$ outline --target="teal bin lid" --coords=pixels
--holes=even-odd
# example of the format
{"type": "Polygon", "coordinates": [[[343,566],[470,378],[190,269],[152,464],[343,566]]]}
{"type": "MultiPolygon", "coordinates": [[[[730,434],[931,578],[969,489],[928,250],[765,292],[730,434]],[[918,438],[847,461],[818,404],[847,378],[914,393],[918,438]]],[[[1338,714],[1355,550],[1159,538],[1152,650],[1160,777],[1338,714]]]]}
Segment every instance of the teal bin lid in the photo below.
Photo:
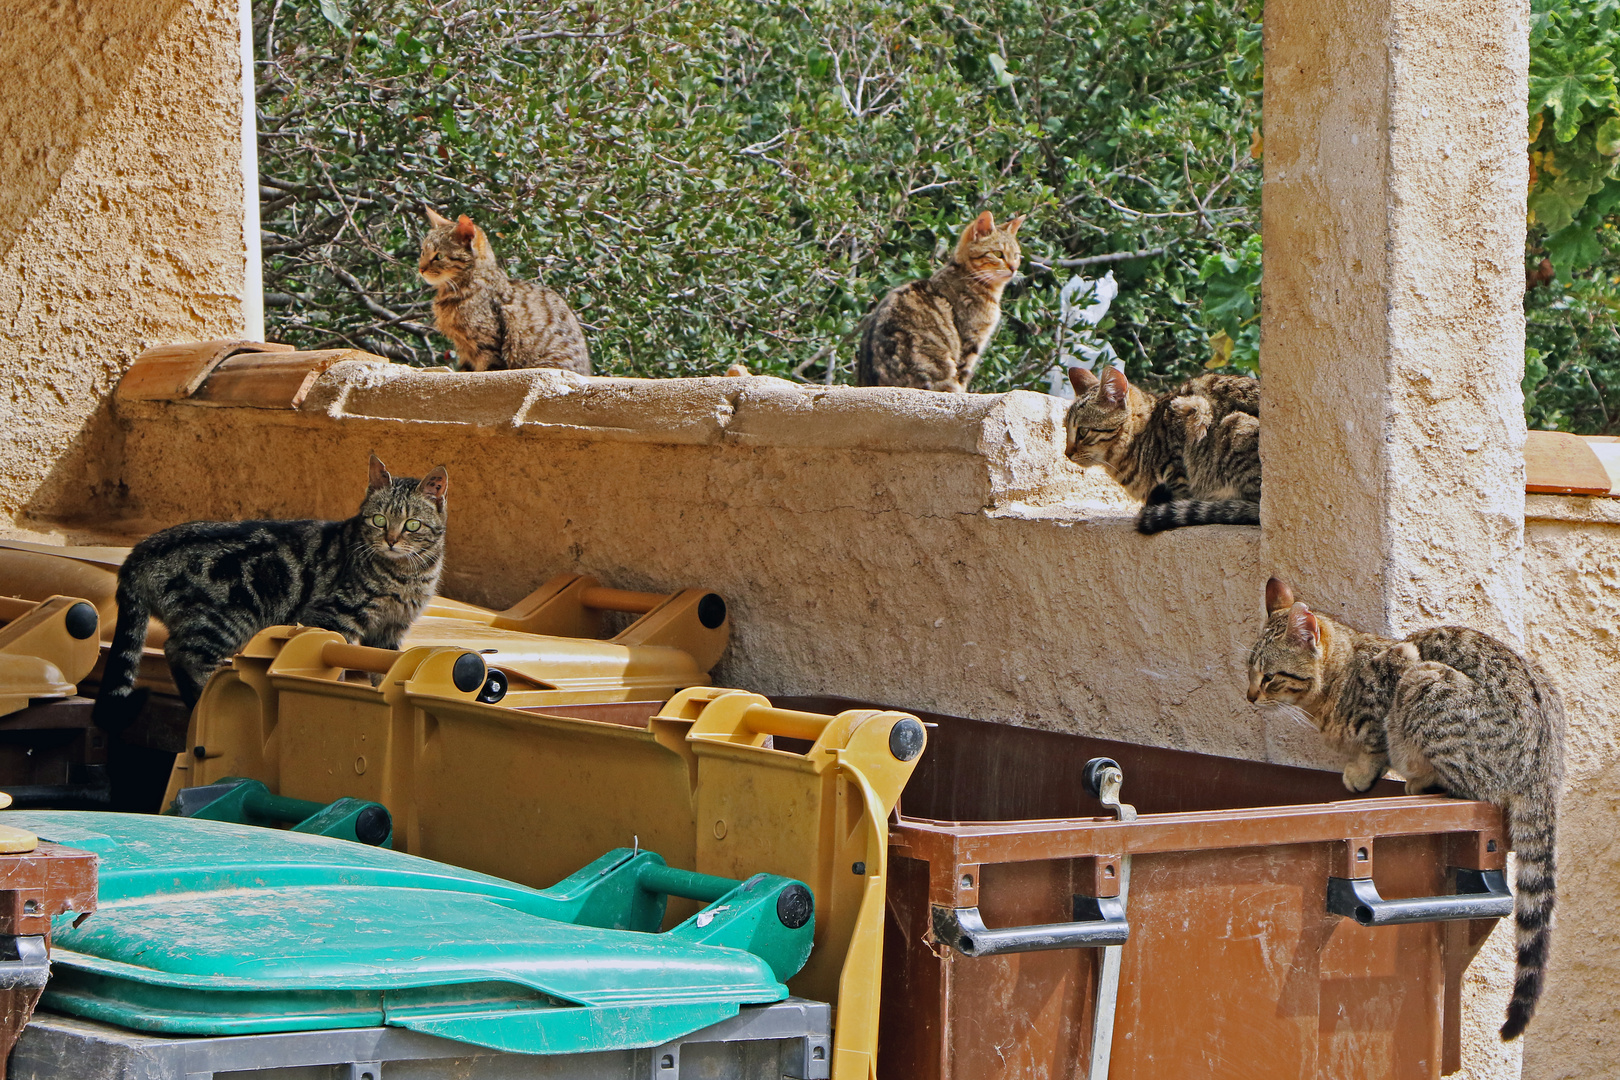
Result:
{"type": "Polygon", "coordinates": [[[389,1024],[509,1052],[552,1054],[654,1046],[734,1015],[742,1004],[777,1002],[809,955],[813,921],[809,890],[792,880],[763,874],[742,883],[669,868],[655,853],[618,849],[544,891],[411,856],[328,837],[196,819],[82,812],[8,812],[3,819],[58,844],[91,850],[100,857],[98,910],[76,928],[71,912],[53,926],[53,970],[44,1001],[53,1009],[140,1030],[179,1034],[240,1034],[389,1024]],[[672,930],[657,934],[668,894],[709,901],[708,906],[672,930]]]}

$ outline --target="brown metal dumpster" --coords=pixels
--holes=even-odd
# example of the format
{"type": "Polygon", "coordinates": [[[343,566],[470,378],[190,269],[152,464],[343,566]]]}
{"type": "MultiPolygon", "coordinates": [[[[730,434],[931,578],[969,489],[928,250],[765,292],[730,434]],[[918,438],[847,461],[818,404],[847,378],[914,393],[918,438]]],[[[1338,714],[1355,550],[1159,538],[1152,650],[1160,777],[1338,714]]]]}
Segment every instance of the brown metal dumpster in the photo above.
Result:
{"type": "MultiPolygon", "coordinates": [[[[1487,804],[1405,793],[1387,780],[1366,796],[1348,796],[1335,773],[1234,760],[911,711],[936,729],[893,821],[878,1076],[895,1080],[978,1080],[987,1077],[1171,1080],[1182,1077],[1299,1080],[1400,1080],[1435,1077],[1459,1068],[1461,975],[1496,919],[1512,909],[1502,874],[1506,849],[1500,813],[1487,804]],[[1083,788],[1082,771],[1096,757],[1117,760],[1135,820],[1124,820],[1083,788]],[[1107,946],[1124,941],[1115,954],[1117,991],[1107,992],[1107,946]]],[[[834,711],[852,703],[828,698],[776,698],[781,707],[834,711]]]]}

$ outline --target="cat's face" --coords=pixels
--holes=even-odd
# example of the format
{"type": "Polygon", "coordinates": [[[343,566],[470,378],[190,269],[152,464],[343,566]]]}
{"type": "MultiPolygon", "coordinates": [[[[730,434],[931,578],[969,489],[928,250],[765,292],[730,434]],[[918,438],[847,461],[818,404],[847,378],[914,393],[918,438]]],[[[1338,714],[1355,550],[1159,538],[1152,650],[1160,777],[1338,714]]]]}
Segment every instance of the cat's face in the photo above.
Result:
{"type": "Polygon", "coordinates": [[[1100,377],[1081,367],[1070,368],[1069,375],[1077,394],[1065,417],[1066,457],[1080,465],[1104,464],[1116,457],[1130,441],[1129,426],[1131,388],[1123,373],[1108,365],[1100,377]]]}
{"type": "Polygon", "coordinates": [[[1021,260],[1021,250],[1015,235],[1025,219],[1022,214],[997,227],[990,211],[985,211],[963,231],[955,255],[957,264],[965,268],[975,281],[998,292],[1016,276],[1021,260]]]}
{"type": "Polygon", "coordinates": [[[368,490],[359,511],[365,543],[374,554],[382,558],[422,565],[432,562],[442,544],[447,516],[448,477],[444,466],[436,467],[421,479],[391,476],[381,460],[372,454],[368,490]]]}
{"type": "Polygon", "coordinates": [[[456,222],[450,222],[430,208],[426,208],[430,227],[424,238],[419,263],[419,274],[425,280],[435,286],[455,281],[470,270],[477,260],[481,241],[488,246],[480,231],[468,216],[462,214],[456,222]]]}
{"type": "Polygon", "coordinates": [[[1322,698],[1324,652],[1321,643],[1321,627],[1316,617],[1303,602],[1294,602],[1291,588],[1273,577],[1267,584],[1266,599],[1268,618],[1259,638],[1250,653],[1248,699],[1258,705],[1310,712],[1322,698]]]}

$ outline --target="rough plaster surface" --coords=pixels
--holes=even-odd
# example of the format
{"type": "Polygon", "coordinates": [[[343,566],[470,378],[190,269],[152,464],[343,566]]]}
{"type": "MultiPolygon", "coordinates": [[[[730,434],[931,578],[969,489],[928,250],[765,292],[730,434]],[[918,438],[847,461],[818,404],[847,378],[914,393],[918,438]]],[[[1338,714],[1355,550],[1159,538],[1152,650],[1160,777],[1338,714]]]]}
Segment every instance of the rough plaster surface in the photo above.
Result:
{"type": "MultiPolygon", "coordinates": [[[[1520,0],[1273,0],[1266,5],[1263,229],[1266,242],[1261,361],[1265,393],[1262,561],[1314,605],[1363,629],[1399,635],[1439,622],[1465,622],[1520,644],[1525,628],[1522,269],[1528,5],[1520,0]]],[[[1499,929],[1475,962],[1468,990],[1465,1075],[1481,1080],[1519,1075],[1519,1046],[1503,1047],[1491,1036],[1511,987],[1510,937],[1499,929]]]]}
{"type": "Polygon", "coordinates": [[[0,113],[0,396],[0,513],[9,516],[83,497],[87,487],[113,482],[102,449],[111,424],[103,401],[131,359],[153,344],[240,334],[243,258],[238,33],[235,6],[199,0],[0,0],[0,67],[7,81],[0,113]]]}
{"type": "Polygon", "coordinates": [[[1261,445],[1266,474],[1264,557],[1294,579],[1311,601],[1367,629],[1400,633],[1433,622],[1464,621],[1519,641],[1523,633],[1522,276],[1524,165],[1528,8],[1521,0],[1283,0],[1266,5],[1265,228],[1267,259],[1263,301],[1262,368],[1267,409],[1261,445]]]}
{"type": "MultiPolygon", "coordinates": [[[[1133,508],[1109,480],[1061,459],[1061,404],[1034,394],[956,397],[910,390],[811,389],[772,379],[586,380],[561,372],[441,375],[348,363],[328,371],[299,412],[133,402],[118,409],[118,480],[93,507],[98,525],[138,533],[194,517],[341,516],[354,512],[373,448],[402,474],[446,462],[452,478],[447,593],[501,607],[559,571],[590,572],[617,586],[661,591],[695,584],[720,590],[734,606],[736,636],[716,680],[773,694],[828,693],[1248,758],[1332,767],[1314,731],[1270,732],[1243,698],[1245,652],[1258,626],[1264,567],[1258,530],[1219,526],[1141,537],[1132,530],[1133,508]]],[[[1526,615],[1531,649],[1564,687],[1571,721],[1570,782],[1563,809],[1559,916],[1550,986],[1526,1041],[1525,1077],[1597,1079],[1620,1075],[1620,1048],[1608,1021],[1620,960],[1609,925],[1620,898],[1613,876],[1620,749],[1605,691],[1620,675],[1620,501],[1530,497],[1526,615]]],[[[1501,933],[1469,969],[1465,1077],[1519,1076],[1519,1050],[1495,1040],[1511,953],[1501,933]]],[[[83,507],[69,501],[55,511],[70,518],[83,507]]]]}
{"type": "Polygon", "coordinates": [[[125,504],[106,508],[135,532],[198,516],[349,515],[364,488],[366,454],[373,449],[401,473],[448,464],[452,505],[445,592],[463,599],[505,606],[559,571],[589,572],[618,587],[661,590],[697,584],[721,591],[733,605],[736,636],[716,678],[769,693],[831,693],[1252,758],[1268,757],[1264,726],[1243,697],[1245,644],[1260,619],[1257,529],[1214,527],[1141,538],[1133,531],[1134,509],[1107,477],[1077,469],[1062,458],[1061,403],[1041,395],[955,396],[908,390],[809,389],[773,379],[587,380],[555,372],[438,375],[341,364],[325,375],[299,413],[136,403],[121,407],[125,504]]]}
{"type": "Polygon", "coordinates": [[[1527,501],[1525,574],[1530,590],[1526,622],[1529,648],[1555,674],[1563,692],[1569,727],[1566,743],[1566,785],[1560,808],[1558,859],[1559,898],[1548,995],[1535,1021],[1524,1054],[1524,1080],[1607,1080],[1620,1075],[1620,1030],[1616,1030],[1615,988],[1620,986],[1620,949],[1616,948],[1615,915],[1620,907],[1620,751],[1620,727],[1615,724],[1615,687],[1620,684],[1620,500],[1530,496],[1527,501]]]}

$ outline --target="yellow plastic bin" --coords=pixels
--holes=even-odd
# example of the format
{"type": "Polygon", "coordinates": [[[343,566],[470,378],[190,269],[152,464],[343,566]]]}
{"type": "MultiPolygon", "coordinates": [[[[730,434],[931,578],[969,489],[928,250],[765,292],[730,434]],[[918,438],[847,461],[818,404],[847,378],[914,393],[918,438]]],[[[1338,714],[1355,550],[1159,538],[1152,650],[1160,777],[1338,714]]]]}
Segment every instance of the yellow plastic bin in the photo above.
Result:
{"type": "Polygon", "coordinates": [[[183,777],[187,787],[245,775],[285,796],[320,801],[349,796],[383,803],[393,815],[397,848],[528,884],[551,885],[604,845],[655,849],[673,865],[719,876],[766,872],[791,876],[810,885],[816,899],[816,950],[790,987],[799,996],[836,1003],[833,1080],[866,1080],[874,1074],[888,849],[887,820],[926,745],[925,731],[915,716],[886,710],[854,709],[831,715],[775,709],[759,694],[704,687],[682,689],[665,704],[617,700],[519,706],[479,700],[488,676],[505,659],[454,646],[421,646],[396,653],[353,646],[328,631],[282,628],[261,634],[227,672],[212,679],[197,710],[199,743],[183,777]],[[217,717],[247,715],[269,701],[273,724],[247,732],[242,724],[215,725],[217,717]],[[802,752],[776,748],[774,740],[806,745],[802,752]]]}

